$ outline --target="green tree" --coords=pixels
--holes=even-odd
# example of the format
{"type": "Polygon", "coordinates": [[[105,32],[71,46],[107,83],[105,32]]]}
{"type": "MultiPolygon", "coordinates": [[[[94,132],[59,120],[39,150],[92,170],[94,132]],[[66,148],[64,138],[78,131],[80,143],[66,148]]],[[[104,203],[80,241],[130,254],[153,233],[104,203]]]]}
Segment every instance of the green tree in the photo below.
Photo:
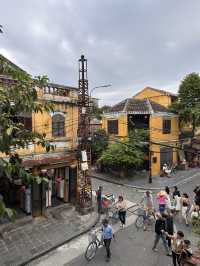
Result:
{"type": "MultiPolygon", "coordinates": [[[[42,145],[48,153],[52,147],[48,141],[46,141],[45,136],[35,132],[26,129],[24,124],[20,122],[17,118],[19,115],[36,113],[45,111],[46,112],[53,111],[53,105],[38,101],[36,88],[40,87],[41,88],[47,84],[48,80],[46,76],[40,76],[33,78],[28,74],[13,64],[8,61],[2,56],[0,54],[0,74],[7,78],[10,82],[0,81],[0,152],[5,156],[0,158],[0,186],[8,187],[10,184],[14,183],[16,179],[20,179],[26,183],[31,183],[34,179],[38,182],[42,181],[38,176],[34,176],[22,166],[22,162],[17,153],[17,149],[26,148],[31,143],[38,145],[42,145]]],[[[0,215],[9,214],[9,212],[1,198],[0,207],[0,215]]]]}
{"type": "Polygon", "coordinates": [[[109,138],[108,135],[105,130],[101,129],[98,129],[93,135],[91,141],[91,146],[92,158],[93,162],[100,158],[103,152],[104,151],[105,151],[108,146],[108,142],[109,138]]]}
{"type": "Polygon", "coordinates": [[[187,123],[191,123],[192,125],[192,139],[195,135],[195,132],[196,128],[200,123],[200,77],[198,73],[191,73],[184,78],[179,87],[178,96],[178,101],[174,103],[171,107],[172,111],[176,111],[179,115],[180,122],[183,124],[187,123]]]}
{"type": "Polygon", "coordinates": [[[118,169],[125,174],[130,169],[136,169],[142,165],[144,161],[145,148],[144,150],[145,143],[143,143],[147,140],[148,136],[148,132],[147,134],[144,130],[134,130],[128,137],[120,141],[121,140],[115,140],[111,143],[106,151],[104,151],[100,159],[100,162],[105,166],[112,169],[118,169]]]}

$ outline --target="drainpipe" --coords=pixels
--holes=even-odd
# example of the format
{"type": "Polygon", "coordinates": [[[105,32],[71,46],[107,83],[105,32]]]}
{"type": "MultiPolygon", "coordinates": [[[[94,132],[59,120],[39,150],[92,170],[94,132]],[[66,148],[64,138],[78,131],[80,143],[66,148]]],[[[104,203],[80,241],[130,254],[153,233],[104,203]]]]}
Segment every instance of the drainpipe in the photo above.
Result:
{"type": "Polygon", "coordinates": [[[152,163],[151,158],[152,154],[150,144],[149,147],[149,181],[148,179],[149,183],[152,183],[152,163]]]}

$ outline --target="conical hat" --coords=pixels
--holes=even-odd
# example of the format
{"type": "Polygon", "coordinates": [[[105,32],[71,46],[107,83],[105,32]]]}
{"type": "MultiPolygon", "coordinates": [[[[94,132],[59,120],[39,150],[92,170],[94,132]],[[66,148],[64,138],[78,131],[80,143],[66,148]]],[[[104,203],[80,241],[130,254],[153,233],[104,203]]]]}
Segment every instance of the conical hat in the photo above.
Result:
{"type": "Polygon", "coordinates": [[[162,190],[158,193],[158,196],[165,196],[166,194],[166,192],[162,190]]]}

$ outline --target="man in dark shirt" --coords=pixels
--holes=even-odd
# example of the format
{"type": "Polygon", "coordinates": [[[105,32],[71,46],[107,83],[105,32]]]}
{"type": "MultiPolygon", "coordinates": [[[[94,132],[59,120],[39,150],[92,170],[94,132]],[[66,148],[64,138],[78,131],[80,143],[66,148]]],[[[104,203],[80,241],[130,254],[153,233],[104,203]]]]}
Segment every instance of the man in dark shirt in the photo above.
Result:
{"type": "Polygon", "coordinates": [[[181,197],[181,194],[176,185],[174,188],[173,197],[174,200],[175,196],[181,197]]]}
{"type": "Polygon", "coordinates": [[[197,208],[200,208],[200,186],[196,186],[196,187],[193,192],[194,192],[195,195],[194,200],[195,204],[199,207],[197,208]]]}
{"type": "Polygon", "coordinates": [[[160,213],[157,217],[157,219],[155,225],[155,238],[154,245],[152,249],[153,251],[157,252],[158,250],[157,251],[156,247],[161,237],[165,250],[166,250],[166,254],[167,256],[171,255],[169,253],[168,243],[167,245],[166,237],[164,233],[166,230],[166,221],[167,215],[163,213],[163,214],[160,215],[160,213]]]}
{"type": "Polygon", "coordinates": [[[98,212],[100,215],[102,212],[102,188],[100,185],[96,193],[97,200],[98,212]]]}
{"type": "MultiPolygon", "coordinates": [[[[174,212],[172,209],[168,214],[166,220],[166,231],[169,235],[173,235],[174,233],[174,227],[173,216],[174,212]]],[[[166,239],[167,239],[169,249],[171,252],[171,238],[167,237],[166,239]]]]}

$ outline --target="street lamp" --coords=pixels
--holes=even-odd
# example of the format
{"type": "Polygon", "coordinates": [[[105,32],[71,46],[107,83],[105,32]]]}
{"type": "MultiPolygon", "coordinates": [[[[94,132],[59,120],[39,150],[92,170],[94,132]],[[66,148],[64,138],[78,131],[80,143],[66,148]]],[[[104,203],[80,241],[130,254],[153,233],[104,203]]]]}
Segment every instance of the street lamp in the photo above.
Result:
{"type": "Polygon", "coordinates": [[[106,85],[97,86],[91,89],[90,94],[90,98],[91,100],[92,93],[95,89],[100,88],[105,88],[110,87],[113,85],[111,84],[104,84],[106,85]]]}

